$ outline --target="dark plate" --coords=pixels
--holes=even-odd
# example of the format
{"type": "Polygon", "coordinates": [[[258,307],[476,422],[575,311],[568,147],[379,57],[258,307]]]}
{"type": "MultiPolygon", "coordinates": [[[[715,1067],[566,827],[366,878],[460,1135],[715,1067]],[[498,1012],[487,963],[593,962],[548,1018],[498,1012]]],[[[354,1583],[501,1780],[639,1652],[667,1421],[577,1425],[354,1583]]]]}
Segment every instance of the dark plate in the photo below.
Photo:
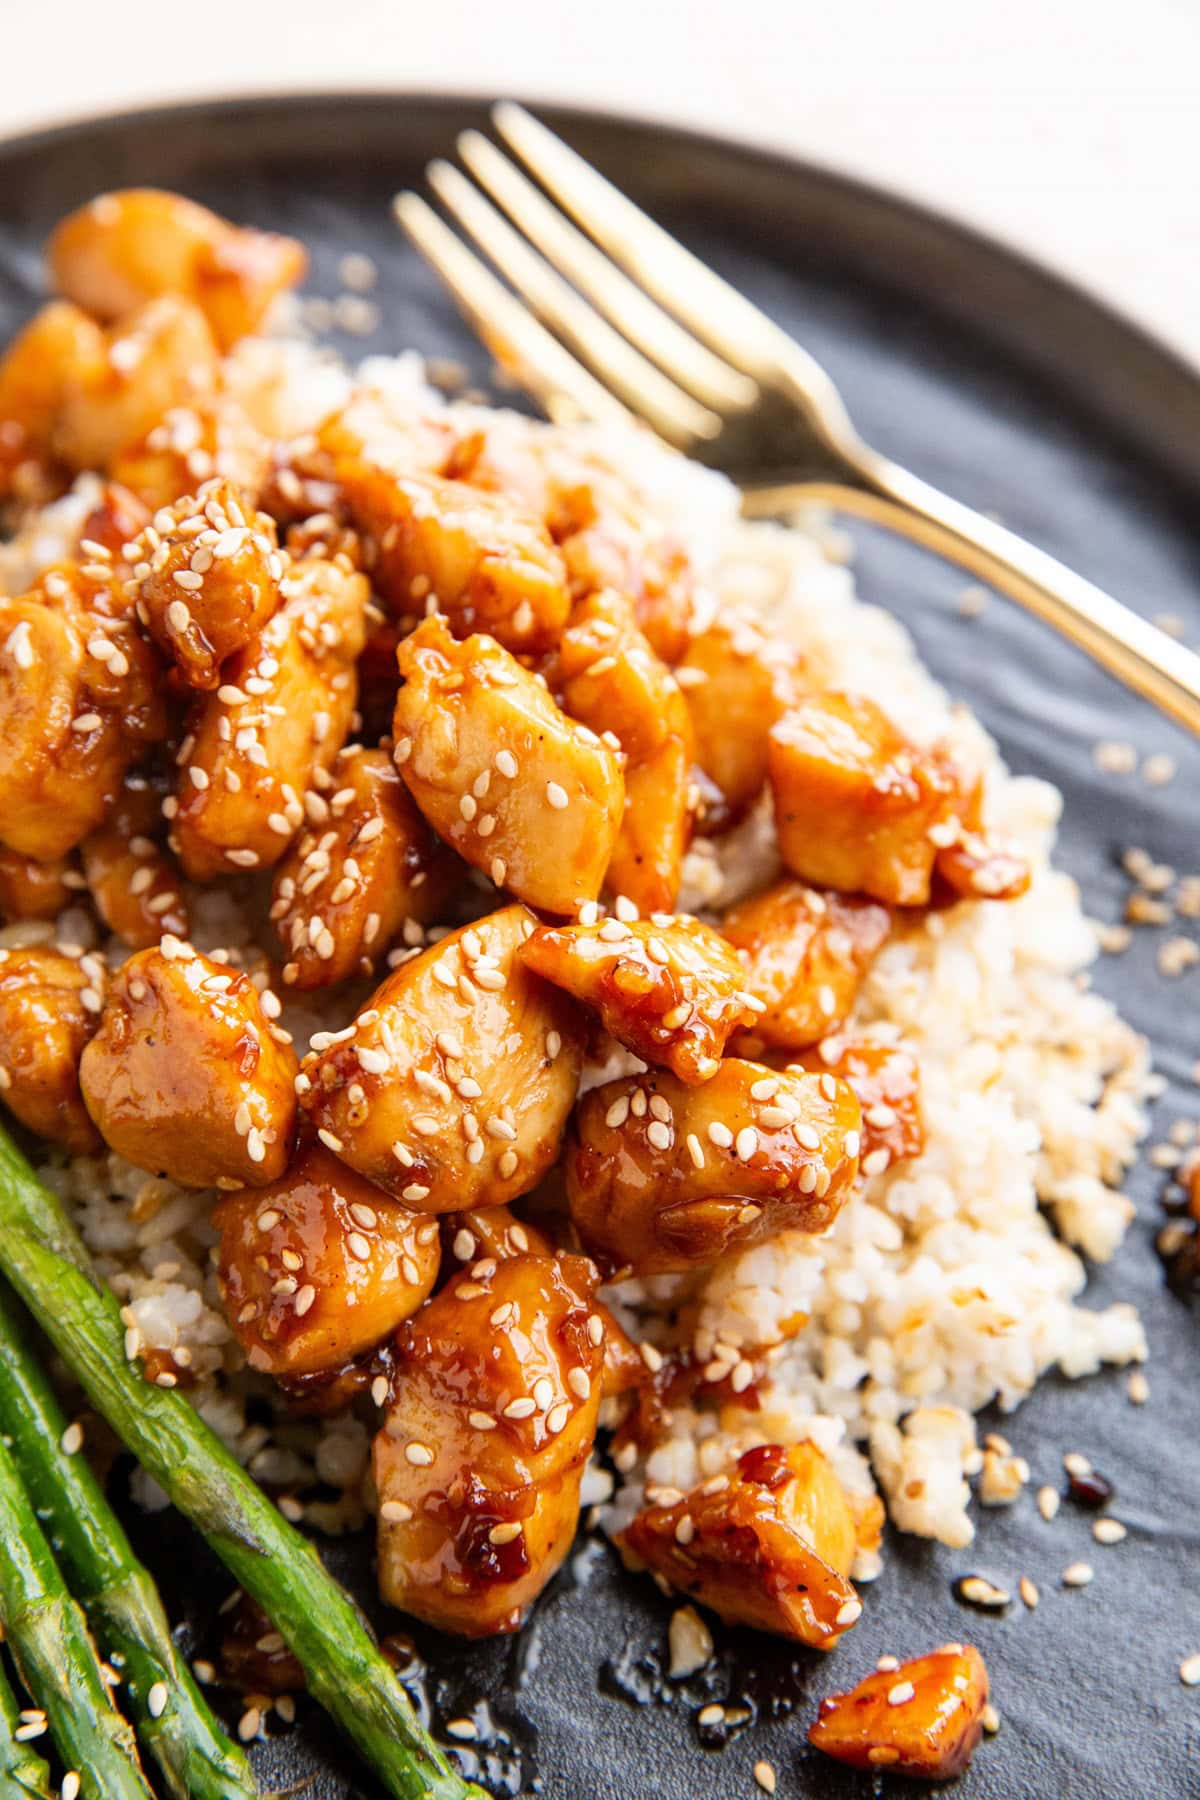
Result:
{"type": "MultiPolygon", "coordinates": [[[[1110,1550],[1092,1543],[1089,1518],[1069,1505],[1047,1526],[1027,1494],[1012,1511],[977,1513],[978,1544],[963,1555],[911,1539],[896,1540],[853,1637],[829,1660],[719,1628],[717,1666],[679,1689],[659,1676],[669,1607],[648,1582],[626,1578],[606,1549],[582,1541],[521,1640],[469,1647],[421,1632],[425,1700],[436,1727],[474,1708],[492,1739],[482,1765],[500,1790],[583,1800],[746,1800],[759,1756],[776,1764],[781,1797],[894,1793],[904,1785],[849,1775],[807,1749],[803,1732],[823,1694],[851,1682],[885,1651],[907,1655],[962,1635],[984,1650],[1004,1724],[958,1789],[973,1800],[1164,1800],[1200,1791],[1200,1695],[1180,1686],[1179,1659],[1200,1649],[1200,1474],[1196,1318],[1166,1287],[1153,1243],[1163,1179],[1143,1163],[1129,1183],[1140,1213],[1122,1256],[1090,1282],[1094,1303],[1129,1297],[1141,1307],[1153,1348],[1148,1406],[1129,1404],[1123,1372],[1043,1384],[1006,1427],[1040,1482],[1059,1482],[1064,1449],[1085,1450],[1115,1481],[1129,1539],[1110,1550]],[[1011,1582],[1027,1572],[1043,1592],[1039,1609],[982,1617],[953,1600],[952,1578],[977,1567],[1011,1582]],[[748,1700],[758,1722],[722,1750],[701,1744],[694,1713],[710,1698],[748,1700]],[[1063,1591],[1060,1571],[1082,1555],[1097,1569],[1090,1588],[1063,1591]]],[[[1002,519],[1144,612],[1180,614],[1200,639],[1200,379],[1100,304],[1005,250],[902,202],[819,170],[693,135],[591,115],[549,112],[551,123],[782,322],[830,368],[868,440],[952,493],[1002,519]]],[[[40,294],[39,245],[57,216],[103,187],[146,182],[179,188],[246,220],[295,232],[313,248],[312,293],[334,295],[338,257],[365,248],[379,264],[383,324],[366,347],[457,355],[485,380],[488,368],[438,286],[389,223],[388,198],[486,113],[471,101],[375,96],[231,102],[86,123],[0,147],[0,334],[7,336],[40,294]]],[[[1117,857],[1135,842],[1183,872],[1200,868],[1195,817],[1200,749],[1035,622],[997,600],[974,622],[959,616],[960,574],[882,536],[860,537],[859,587],[906,618],[928,663],[991,726],[1012,766],[1051,778],[1068,796],[1060,855],[1096,917],[1119,918],[1128,884],[1117,857]],[[1096,773],[1091,749],[1106,736],[1176,756],[1180,773],[1164,788],[1096,773]]],[[[1170,982],[1155,972],[1156,932],[1143,932],[1125,957],[1101,962],[1095,980],[1151,1038],[1171,1089],[1157,1109],[1154,1136],[1200,1108],[1189,1074],[1200,1049],[1196,974],[1170,982]]],[[[162,1516],[130,1521],[191,1641],[210,1646],[224,1580],[185,1526],[162,1516]]],[[[311,1708],[297,1727],[257,1753],[264,1784],[334,1800],[378,1792],[311,1708]]],[[[380,1623],[366,1544],[332,1546],[328,1556],[380,1623]]]]}

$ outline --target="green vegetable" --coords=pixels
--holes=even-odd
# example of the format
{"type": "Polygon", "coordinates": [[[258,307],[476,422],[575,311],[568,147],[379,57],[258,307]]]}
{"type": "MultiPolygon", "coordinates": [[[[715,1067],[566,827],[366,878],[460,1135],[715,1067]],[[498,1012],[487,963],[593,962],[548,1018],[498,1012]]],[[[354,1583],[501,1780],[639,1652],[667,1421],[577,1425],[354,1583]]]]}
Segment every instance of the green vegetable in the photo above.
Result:
{"type": "Polygon", "coordinates": [[[149,1385],[124,1357],[124,1333],[116,1298],[94,1284],[85,1249],[55,1197],[42,1185],[6,1135],[0,1130],[0,1268],[8,1276],[99,1412],[181,1511],[196,1525],[236,1578],[272,1621],[306,1672],[309,1691],[327,1709],[397,1800],[487,1800],[480,1789],[464,1781],[438,1746],[426,1735],[391,1667],[385,1662],[351,1599],[327,1573],[310,1543],[289,1525],[178,1391],[149,1385]]]}
{"type": "Polygon", "coordinates": [[[0,1664],[0,1795],[5,1800],[50,1800],[50,1769],[31,1741],[18,1741],[14,1734],[21,1728],[20,1704],[4,1669],[0,1664]]]}
{"type": "Polygon", "coordinates": [[[65,1766],[84,1777],[84,1791],[107,1800],[146,1800],[152,1794],[140,1770],[134,1733],[112,1702],[82,1611],[66,1588],[8,1449],[0,1442],[0,1619],[24,1684],[47,1716],[52,1737],[65,1766]]]}
{"type": "Polygon", "coordinates": [[[180,1800],[251,1800],[259,1793],[244,1753],[225,1736],[173,1642],[167,1618],[149,1572],[139,1563],[85,1456],[62,1449],[67,1424],[47,1378],[24,1340],[12,1303],[0,1293],[0,1423],[32,1501],[74,1595],[82,1605],[104,1652],[120,1673],[129,1710],[143,1744],[159,1765],[168,1792],[180,1800]],[[171,1703],[156,1714],[155,1705],[165,1685],[171,1703]]]}

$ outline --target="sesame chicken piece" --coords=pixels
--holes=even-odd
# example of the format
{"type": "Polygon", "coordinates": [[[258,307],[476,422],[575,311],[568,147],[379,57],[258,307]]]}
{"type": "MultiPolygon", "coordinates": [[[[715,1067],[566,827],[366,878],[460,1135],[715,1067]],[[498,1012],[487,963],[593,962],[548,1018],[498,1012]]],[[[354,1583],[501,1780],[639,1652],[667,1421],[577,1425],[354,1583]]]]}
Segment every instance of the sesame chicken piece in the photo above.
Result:
{"type": "Polygon", "coordinates": [[[892,1165],[918,1157],[924,1148],[925,1134],[920,1102],[920,1075],[918,1059],[900,1044],[867,1037],[848,1037],[838,1034],[807,1050],[794,1068],[817,1073],[826,1072],[847,1083],[858,1096],[863,1116],[861,1165],[865,1175],[881,1173],[892,1165]]]}
{"type": "Polygon", "coordinates": [[[115,570],[99,559],[82,567],[68,563],[49,568],[27,596],[0,602],[0,839],[17,854],[50,862],[62,857],[100,824],[118,792],[126,769],[166,733],[167,721],[157,654],[125,612],[115,570]]]}
{"type": "Polygon", "coordinates": [[[71,392],[87,389],[102,378],[105,364],[104,332],[85,312],[63,300],[47,303],[9,344],[0,358],[0,497],[37,503],[54,491],[55,433],[66,397],[71,392]]]}
{"type": "Polygon", "coordinates": [[[988,845],[980,833],[981,784],[964,773],[943,749],[922,749],[906,739],[874,701],[859,695],[827,692],[808,696],[779,720],[770,735],[769,768],[780,853],[785,864],[805,881],[849,892],[861,891],[894,906],[928,905],[935,873],[956,892],[973,897],[1013,898],[1027,888],[1030,874],[1022,858],[988,845]]]}
{"type": "Polygon", "coordinates": [[[6,923],[33,920],[43,921],[56,918],[71,902],[83,881],[70,860],[62,857],[51,861],[38,861],[0,846],[0,918],[6,923]]]}
{"type": "Polygon", "coordinates": [[[374,993],[363,1012],[345,1032],[318,1037],[303,1065],[299,1102],[325,1143],[361,1174],[418,1211],[440,1213],[506,1204],[535,1185],[556,1160],[581,1071],[584,1022],[572,1000],[525,969],[516,952],[532,922],[523,907],[510,906],[457,931],[400,965],[374,993]]]}
{"type": "Polygon", "coordinates": [[[144,774],[127,775],[120,794],[101,826],[84,840],[81,850],[84,877],[94,905],[109,930],[137,950],[157,944],[164,933],[187,936],[188,914],[179,870],[159,840],[163,833],[161,784],[144,774]]]}
{"type": "Polygon", "coordinates": [[[852,694],[822,693],[807,697],[776,724],[770,736],[769,767],[780,852],[786,865],[804,880],[848,892],[862,891],[892,905],[911,906],[928,904],[934,862],[942,833],[955,834],[957,811],[963,803],[959,773],[941,752],[922,750],[906,740],[874,701],[852,694]]]}
{"type": "Polygon", "coordinates": [[[583,1257],[520,1255],[461,1272],[398,1333],[392,1404],[374,1446],[373,1471],[379,1498],[379,1579],[384,1600],[438,1627],[472,1638],[514,1631],[571,1546],[578,1519],[580,1482],[596,1432],[603,1358],[603,1323],[591,1305],[597,1272],[583,1257]]]}
{"type": "Polygon", "coordinates": [[[859,1539],[853,1512],[832,1466],[811,1442],[802,1442],[787,1450],[773,1443],[745,1451],[727,1476],[716,1476],[682,1497],[671,1489],[666,1503],[650,1504],[637,1514],[621,1536],[622,1548],[678,1589],[712,1609],[727,1623],[746,1625],[828,1651],[863,1611],[848,1577],[859,1539]]]}
{"type": "Polygon", "coordinates": [[[440,1215],[439,1222],[445,1256],[450,1267],[527,1254],[550,1256],[555,1248],[549,1238],[536,1227],[517,1220],[508,1207],[494,1206],[440,1215]]]}
{"type": "Polygon", "coordinates": [[[760,1054],[764,1045],[798,1049],[822,1039],[848,1015],[864,975],[889,934],[891,921],[887,908],[862,897],[819,892],[798,881],[784,879],[733,907],[724,917],[720,930],[739,952],[743,966],[742,983],[764,1006],[753,1026],[748,1054],[760,1054]]]}
{"type": "Polygon", "coordinates": [[[288,1163],[294,1134],[296,1058],[288,1035],[272,1024],[251,979],[168,935],[159,947],[142,950],[127,960],[113,979],[97,1033],[85,1049],[80,1082],[88,1110],[109,1146],[136,1166],[191,1188],[263,1186],[280,1179],[288,1163]]]}
{"type": "Polygon", "coordinates": [[[252,504],[258,504],[270,471],[272,448],[239,400],[224,392],[202,394],[186,407],[174,407],[136,442],[117,452],[110,465],[114,481],[122,481],[155,514],[161,506],[172,506],[206,481],[229,481],[252,504]]]}
{"type": "Polygon", "coordinates": [[[737,957],[716,930],[687,915],[662,915],[645,920],[609,917],[591,924],[537,926],[518,952],[525,965],[599,1013],[606,1031],[644,1060],[669,1069],[688,1085],[706,1081],[716,1073],[727,1039],[736,1028],[754,1024],[758,1010],[746,993],[745,974],[737,957]]]}
{"type": "Polygon", "coordinates": [[[623,894],[644,911],[670,911],[678,893],[689,830],[689,782],[692,759],[692,733],[686,704],[676,681],[637,625],[631,601],[610,590],[587,596],[574,607],[549,678],[566,711],[598,733],[613,733],[625,754],[626,808],[605,883],[611,892],[623,894]]]}
{"type": "Polygon", "coordinates": [[[432,826],[463,858],[526,903],[558,915],[572,913],[599,893],[622,819],[624,786],[618,757],[587,727],[569,718],[555,704],[544,686],[492,638],[480,635],[456,642],[442,619],[432,616],[401,644],[397,658],[402,679],[394,716],[395,758],[410,792],[432,826]]]}
{"type": "Polygon", "coordinates": [[[186,873],[195,881],[278,863],[304,822],[303,798],[317,772],[330,768],[349,731],[356,698],[355,661],[363,646],[368,587],[365,577],[335,563],[313,560],[296,565],[281,584],[283,603],[258,637],[223,667],[220,687],[196,699],[180,756],[178,804],[166,803],[174,818],[173,839],[186,873]]]}
{"type": "Polygon", "coordinates": [[[737,819],[751,806],[767,782],[768,745],[771,728],[798,699],[802,688],[803,657],[791,646],[771,637],[751,618],[716,622],[692,641],[677,673],[692,724],[697,763],[721,791],[731,818],[737,819]]]}
{"type": "Polygon", "coordinates": [[[302,280],[309,260],[302,244],[286,236],[237,226],[182,195],[151,188],[133,188],[100,195],[59,222],[47,248],[51,274],[59,290],[96,317],[114,319],[162,295],[182,296],[200,307],[223,350],[258,328],[276,297],[302,280]]]}
{"type": "Polygon", "coordinates": [[[79,1081],[80,1057],[97,1024],[104,986],[104,965],[95,957],[72,958],[46,945],[0,949],[0,1099],[27,1128],[75,1155],[95,1152],[101,1140],[84,1104],[79,1081]]]}
{"type": "Polygon", "coordinates": [[[570,605],[563,562],[541,521],[506,496],[492,497],[464,483],[393,469],[368,459],[342,465],[342,490],[356,524],[379,544],[374,576],[376,586],[399,614],[423,613],[429,595],[458,636],[484,631],[515,653],[550,649],[561,633],[570,605]]]}
{"type": "Polygon", "coordinates": [[[636,622],[657,655],[668,665],[675,665],[686,652],[694,624],[694,578],[689,559],[678,541],[650,524],[645,506],[631,494],[617,494],[611,484],[586,483],[556,496],[556,517],[551,527],[566,564],[572,592],[579,597],[605,588],[627,595],[633,601],[636,622]]]}
{"type": "Polygon", "coordinates": [[[241,402],[231,394],[218,391],[199,395],[191,404],[173,407],[140,438],[121,449],[110,461],[110,473],[139,497],[152,512],[171,505],[213,478],[233,484],[249,505],[259,505],[271,468],[271,443],[255,426],[241,402]]]}
{"type": "Polygon", "coordinates": [[[121,320],[105,335],[102,360],[87,382],[72,382],[65,393],[54,432],[55,453],[74,469],[109,470],[121,452],[142,441],[173,408],[190,404],[210,389],[217,375],[218,351],[203,314],[185,300],[163,296],[121,320]]]}
{"type": "Polygon", "coordinates": [[[286,959],[282,981],[300,991],[329,986],[355,974],[370,974],[407,920],[420,925],[438,917],[466,870],[429,828],[405,789],[387,749],[368,750],[352,745],[343,750],[333,766],[327,791],[310,790],[305,803],[312,826],[294,843],[276,872],[271,913],[286,959]]]}
{"type": "Polygon", "coordinates": [[[727,1057],[711,1080],[692,1088],[657,1070],[613,1081],[588,1091],[577,1107],[565,1160],[569,1209],[583,1246],[607,1270],[628,1269],[641,1277],[707,1265],[732,1249],[743,1250],[788,1230],[821,1233],[832,1223],[853,1185],[858,1170],[862,1117],[854,1091],[833,1077],[777,1073],[753,1063],[727,1057]]]}
{"type": "Polygon", "coordinates": [[[304,1147],[281,1178],[269,1186],[223,1198],[212,1216],[220,1235],[217,1270],[223,1305],[251,1368],[287,1378],[336,1371],[378,1345],[416,1311],[432,1290],[441,1258],[437,1224],[396,1203],[319,1144],[304,1147]]]}
{"type": "Polygon", "coordinates": [[[951,1642],[928,1654],[872,1671],[851,1690],[826,1697],[807,1735],[811,1744],[831,1757],[854,1768],[936,1782],[949,1781],[964,1772],[981,1742],[990,1684],[983,1658],[975,1647],[951,1642]]]}
{"type": "Polygon", "coordinates": [[[278,607],[285,564],[278,548],[274,520],[255,509],[230,483],[214,479],[154,515],[153,523],[133,548],[138,617],[189,687],[208,691],[220,685],[222,665],[260,633],[278,607]]]}

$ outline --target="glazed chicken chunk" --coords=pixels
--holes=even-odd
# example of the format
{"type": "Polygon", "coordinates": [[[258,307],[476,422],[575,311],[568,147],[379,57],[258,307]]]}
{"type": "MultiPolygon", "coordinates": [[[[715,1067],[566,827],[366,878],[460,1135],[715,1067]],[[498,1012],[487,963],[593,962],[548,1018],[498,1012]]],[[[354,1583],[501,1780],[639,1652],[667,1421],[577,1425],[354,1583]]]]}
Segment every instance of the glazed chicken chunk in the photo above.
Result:
{"type": "Polygon", "coordinates": [[[394,711],[395,758],[410,792],[431,825],[463,858],[528,905],[567,915],[599,893],[622,819],[624,786],[618,757],[590,729],[562,713],[541,683],[493,639],[481,635],[456,642],[442,619],[432,616],[401,644],[398,659],[403,682],[394,711]]]}
{"type": "Polygon", "coordinates": [[[670,910],[675,904],[688,837],[692,739],[688,710],[678,684],[637,625],[632,602],[611,590],[594,594],[577,603],[559,647],[551,678],[566,711],[596,732],[615,737],[625,755],[625,811],[606,877],[606,887],[646,911],[670,910]]]}
{"type": "Polygon", "coordinates": [[[167,728],[156,653],[121,611],[111,565],[99,561],[88,565],[62,564],[48,570],[29,594],[0,604],[0,840],[20,855],[50,862],[63,856],[101,823],[117,795],[125,771],[167,728]]]}
{"type": "Polygon", "coordinates": [[[136,950],[156,945],[164,933],[187,936],[188,914],[179,871],[159,840],[164,830],[161,809],[163,796],[160,783],[143,773],[129,774],[103,824],[84,841],[81,850],[83,871],[94,906],[109,929],[136,950]]]}
{"type": "Polygon", "coordinates": [[[0,1099],[26,1127],[73,1154],[88,1154],[99,1148],[101,1141],[80,1094],[80,1058],[98,1023],[104,987],[104,967],[97,957],[74,959],[47,945],[0,949],[0,1099]]]}
{"type": "Polygon", "coordinates": [[[282,584],[283,603],[258,638],[225,664],[216,693],[197,698],[179,760],[181,771],[177,802],[168,802],[173,840],[187,875],[201,881],[238,870],[272,866],[281,859],[304,820],[303,797],[317,772],[328,770],[345,740],[356,701],[354,662],[363,645],[368,586],[364,577],[333,562],[315,561],[298,564],[282,584]]]}
{"type": "Polygon", "coordinates": [[[207,690],[219,686],[222,663],[257,637],[279,604],[284,562],[278,550],[274,520],[256,511],[230,483],[214,480],[155,514],[154,522],[133,548],[138,616],[188,687],[207,690]]]}
{"type": "Polygon", "coordinates": [[[579,1103],[566,1156],[566,1181],[571,1214],[584,1248],[609,1270],[627,1269],[640,1276],[684,1270],[769,1239],[785,1230],[823,1232],[835,1218],[857,1175],[861,1142],[861,1112],[854,1091],[833,1077],[780,1074],[754,1063],[728,1058],[703,1086],[689,1087],[661,1071],[623,1078],[590,1090],[579,1103]]]}
{"type": "Polygon", "coordinates": [[[432,1289],[440,1263],[438,1224],[393,1201],[319,1144],[303,1148],[281,1179],[269,1186],[224,1197],[213,1217],[219,1233],[218,1280],[226,1313],[253,1368],[288,1377],[334,1372],[378,1345],[420,1307],[432,1289]]]}
{"type": "Polygon", "coordinates": [[[918,1157],[924,1148],[925,1134],[920,1102],[920,1076],[917,1058],[901,1044],[879,1037],[840,1035],[824,1039],[788,1069],[827,1072],[850,1085],[858,1097],[863,1114],[861,1167],[865,1175],[881,1174],[891,1165],[918,1157]]]}
{"type": "Polygon", "coordinates": [[[718,621],[693,640],[676,674],[685,698],[693,730],[696,761],[721,792],[730,816],[737,819],[753,804],[767,782],[769,737],[772,727],[797,700],[802,686],[803,659],[795,649],[770,637],[750,619],[728,623],[718,621]]]}
{"type": "Polygon", "coordinates": [[[281,235],[236,226],[185,197],[148,187],[101,194],[60,222],[51,239],[48,252],[52,275],[60,291],[96,317],[114,319],[163,294],[184,296],[201,309],[223,350],[258,328],[275,297],[303,279],[309,259],[301,243],[281,235]]]}
{"type": "Polygon", "coordinates": [[[863,897],[823,893],[794,880],[783,880],[734,907],[722,920],[721,931],[742,957],[744,986],[762,1005],[746,1053],[760,1053],[764,1045],[799,1049],[823,1038],[848,1015],[862,979],[891,930],[888,909],[863,897]]]}
{"type": "Polygon", "coordinates": [[[287,1035],[271,1023],[251,978],[198,953],[189,945],[167,936],[160,947],[141,951],[124,963],[112,982],[98,1031],[83,1054],[81,1083],[87,1108],[108,1145],[136,1166],[189,1187],[262,1187],[280,1179],[288,1163],[294,1130],[296,1058],[287,1035]]]}
{"type": "Polygon", "coordinates": [[[438,1213],[504,1204],[531,1188],[555,1162],[576,1093],[582,1058],[583,1024],[572,1000],[524,968],[516,952],[533,923],[523,908],[513,905],[457,931],[399,966],[371,997],[367,1007],[345,1031],[318,1038],[302,1069],[300,1103],[326,1145],[364,1176],[415,1209],[438,1213]]]}
{"type": "Polygon", "coordinates": [[[287,960],[281,973],[284,983],[302,991],[334,984],[354,974],[369,974],[406,922],[419,926],[436,917],[465,872],[458,860],[432,832],[410,798],[386,748],[368,750],[353,745],[342,752],[333,767],[327,791],[311,790],[304,800],[311,827],[297,840],[277,870],[271,913],[287,960]]]}
{"type": "Polygon", "coordinates": [[[859,696],[825,693],[811,696],[782,718],[770,734],[769,765],[780,851],[786,865],[805,881],[849,892],[862,891],[891,905],[927,905],[940,836],[955,834],[955,811],[961,800],[957,775],[945,758],[910,744],[874,702],[859,696]]]}
{"type": "Polygon", "coordinates": [[[570,607],[563,561],[540,520],[525,511],[508,496],[495,498],[460,482],[422,475],[398,474],[368,462],[350,465],[341,481],[353,520],[376,540],[380,549],[374,573],[377,587],[399,615],[423,614],[430,595],[458,635],[486,632],[513,652],[545,651],[557,641],[570,607]]]}
{"type": "Polygon", "coordinates": [[[109,470],[123,451],[142,441],[173,408],[190,404],[210,391],[217,375],[218,352],[204,315],[186,300],[166,294],[118,321],[104,336],[101,362],[86,382],[71,382],[65,391],[54,434],[55,449],[72,468],[109,470]]]}
{"type": "Polygon", "coordinates": [[[851,1690],[824,1698],[817,1719],[807,1734],[810,1742],[827,1755],[854,1768],[910,1777],[929,1782],[949,1781],[964,1772],[981,1741],[990,1685],[983,1658],[975,1647],[952,1643],[884,1670],[873,1670],[851,1690]]]}
{"type": "Polygon", "coordinates": [[[749,1625],[821,1649],[831,1649],[860,1616],[863,1609],[848,1578],[858,1544],[858,1526],[848,1498],[827,1459],[807,1441],[788,1450],[771,1443],[744,1452],[729,1475],[718,1475],[686,1495],[670,1489],[637,1515],[622,1535],[623,1547],[677,1589],[708,1606],[728,1623],[749,1625]]]}
{"type": "Polygon", "coordinates": [[[745,974],[737,958],[717,932],[688,915],[660,915],[651,919],[626,921],[614,916],[582,924],[537,926],[518,952],[526,966],[597,1011],[608,1032],[643,1060],[669,1068],[681,1081],[691,1084],[707,1081],[716,1073],[728,1036],[739,1027],[754,1024],[759,1008],[746,991],[745,974]]]}
{"type": "Polygon", "coordinates": [[[55,487],[53,476],[57,456],[56,433],[67,394],[92,386],[103,377],[106,352],[104,332],[85,312],[65,301],[52,301],[41,309],[0,355],[0,498],[42,499],[55,487]]]}
{"type": "Polygon", "coordinates": [[[62,858],[44,862],[32,859],[0,846],[0,920],[7,922],[53,919],[71,903],[77,885],[83,886],[83,880],[68,859],[62,858]]]}
{"type": "Polygon", "coordinates": [[[379,1498],[379,1578],[384,1599],[429,1623],[473,1637],[516,1630],[530,1604],[561,1563],[576,1532],[580,1480],[595,1436],[603,1358],[604,1323],[590,1304],[597,1274],[584,1258],[528,1255],[487,1262],[459,1273],[398,1335],[392,1404],[374,1447],[374,1476],[379,1498]]]}

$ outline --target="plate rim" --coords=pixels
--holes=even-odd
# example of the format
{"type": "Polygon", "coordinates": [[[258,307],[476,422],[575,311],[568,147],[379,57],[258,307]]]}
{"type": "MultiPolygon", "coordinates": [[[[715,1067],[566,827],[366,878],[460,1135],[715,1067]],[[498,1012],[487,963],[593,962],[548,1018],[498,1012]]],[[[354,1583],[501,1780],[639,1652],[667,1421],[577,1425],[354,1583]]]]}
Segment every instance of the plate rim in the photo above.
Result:
{"type": "MultiPolygon", "coordinates": [[[[982,319],[978,308],[941,306],[966,328],[985,336],[1005,354],[1059,378],[1102,424],[1132,438],[1140,452],[1169,468],[1174,480],[1200,494],[1200,363],[1088,284],[1054,267],[1019,245],[921,199],[836,166],[732,134],[598,105],[518,96],[518,102],[569,134],[571,128],[654,137],[679,152],[738,159],[862,214],[870,211],[935,248],[939,245],[1028,295],[1038,293],[1055,309],[1067,309],[1087,320],[1098,359],[1083,386],[1083,369],[1063,371],[1061,345],[1057,357],[1046,353],[1045,336],[1012,320],[982,319]],[[1139,377],[1130,383],[1106,379],[1105,347],[1124,363],[1135,361],[1139,377]],[[1175,427],[1165,421],[1167,407],[1183,415],[1175,427]]],[[[402,106],[449,117],[468,109],[489,109],[500,98],[492,90],[344,87],[272,90],[170,99],[147,105],[120,105],[0,135],[0,170],[15,159],[66,147],[95,133],[265,113],[279,115],[311,108],[377,111],[402,106]]],[[[937,305],[920,285],[892,279],[916,304],[937,305]]],[[[0,193],[0,218],[8,210],[0,193]]]]}

